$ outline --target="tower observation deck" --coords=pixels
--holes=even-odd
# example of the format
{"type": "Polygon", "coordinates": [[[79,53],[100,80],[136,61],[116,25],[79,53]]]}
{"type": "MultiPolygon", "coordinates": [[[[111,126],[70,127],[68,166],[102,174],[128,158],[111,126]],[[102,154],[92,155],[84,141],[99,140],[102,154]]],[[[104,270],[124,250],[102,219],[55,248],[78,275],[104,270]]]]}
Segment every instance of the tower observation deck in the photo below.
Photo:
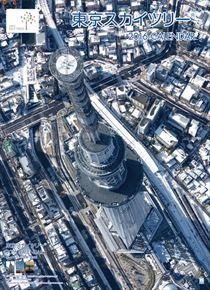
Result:
{"type": "Polygon", "coordinates": [[[133,241],[148,212],[149,208],[144,206],[144,201],[141,197],[143,172],[141,163],[137,160],[136,155],[126,147],[122,138],[115,133],[103,123],[99,121],[98,116],[94,108],[92,107],[84,81],[83,62],[79,53],[76,49],[64,47],[52,54],[49,63],[49,67],[52,74],[57,80],[60,88],[68,95],[70,100],[74,107],[77,118],[81,126],[77,144],[75,150],[75,157],[79,171],[79,182],[84,195],[91,201],[96,204],[103,206],[113,225],[126,246],[129,247],[133,241]],[[141,219],[139,212],[141,210],[141,219]]]}

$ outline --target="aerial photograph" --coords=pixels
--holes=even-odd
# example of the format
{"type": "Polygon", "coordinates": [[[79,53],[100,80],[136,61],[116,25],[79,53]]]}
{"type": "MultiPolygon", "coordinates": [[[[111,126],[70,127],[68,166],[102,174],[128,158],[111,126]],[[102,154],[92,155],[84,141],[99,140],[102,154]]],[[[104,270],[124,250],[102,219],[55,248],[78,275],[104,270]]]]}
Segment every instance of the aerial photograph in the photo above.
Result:
{"type": "Polygon", "coordinates": [[[210,0],[0,0],[0,290],[210,290],[210,0]]]}

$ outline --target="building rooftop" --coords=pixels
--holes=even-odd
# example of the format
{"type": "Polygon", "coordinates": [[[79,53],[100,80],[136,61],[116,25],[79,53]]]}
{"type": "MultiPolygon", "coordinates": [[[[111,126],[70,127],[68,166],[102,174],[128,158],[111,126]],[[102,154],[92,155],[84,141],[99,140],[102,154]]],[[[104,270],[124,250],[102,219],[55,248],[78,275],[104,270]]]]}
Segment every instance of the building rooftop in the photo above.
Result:
{"type": "Polygon", "coordinates": [[[181,96],[182,100],[183,98],[184,100],[189,102],[196,93],[196,91],[191,85],[187,85],[184,90],[181,96]]]}
{"type": "Polygon", "coordinates": [[[171,112],[170,117],[169,115],[170,121],[170,122],[174,123],[178,125],[184,129],[187,127],[190,121],[190,119],[183,115],[179,113],[177,113],[171,112]]]}
{"type": "Polygon", "coordinates": [[[159,141],[162,143],[168,148],[175,146],[178,142],[178,140],[175,135],[175,134],[166,129],[164,126],[159,126],[155,132],[155,134],[159,141]]]}
{"type": "Polygon", "coordinates": [[[144,106],[146,106],[148,102],[149,97],[143,94],[143,93],[141,94],[136,92],[136,94],[135,92],[132,96],[132,100],[133,99],[137,101],[143,105],[144,106]]]}

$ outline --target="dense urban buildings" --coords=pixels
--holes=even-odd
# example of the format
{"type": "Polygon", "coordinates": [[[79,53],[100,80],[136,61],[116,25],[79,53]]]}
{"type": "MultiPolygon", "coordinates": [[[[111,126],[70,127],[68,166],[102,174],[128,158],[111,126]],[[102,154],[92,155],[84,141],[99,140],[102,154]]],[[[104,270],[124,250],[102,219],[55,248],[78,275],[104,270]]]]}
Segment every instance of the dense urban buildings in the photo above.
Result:
{"type": "Polygon", "coordinates": [[[210,289],[210,115],[210,8],[208,0],[170,1],[142,0],[40,0],[34,1],[0,0],[0,289],[10,290],[30,289],[57,290],[123,290],[206,290],[210,289]]]}

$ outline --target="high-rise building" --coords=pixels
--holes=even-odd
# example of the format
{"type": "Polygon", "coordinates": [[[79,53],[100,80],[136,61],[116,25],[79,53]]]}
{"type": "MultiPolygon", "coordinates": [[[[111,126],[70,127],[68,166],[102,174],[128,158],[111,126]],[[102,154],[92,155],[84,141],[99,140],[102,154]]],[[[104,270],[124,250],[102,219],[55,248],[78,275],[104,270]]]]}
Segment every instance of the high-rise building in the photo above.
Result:
{"type": "Polygon", "coordinates": [[[51,55],[50,62],[50,70],[52,74],[57,80],[61,89],[67,93],[75,109],[76,114],[81,127],[75,152],[75,158],[77,162],[79,175],[79,183],[86,198],[95,204],[101,206],[103,210],[115,231],[124,243],[125,247],[129,248],[133,242],[150,209],[149,205],[144,199],[142,188],[143,171],[142,166],[137,157],[130,149],[126,147],[121,137],[115,133],[106,125],[102,122],[99,122],[98,116],[91,104],[84,81],[83,62],[77,50],[70,48],[61,48],[51,55]]]}

